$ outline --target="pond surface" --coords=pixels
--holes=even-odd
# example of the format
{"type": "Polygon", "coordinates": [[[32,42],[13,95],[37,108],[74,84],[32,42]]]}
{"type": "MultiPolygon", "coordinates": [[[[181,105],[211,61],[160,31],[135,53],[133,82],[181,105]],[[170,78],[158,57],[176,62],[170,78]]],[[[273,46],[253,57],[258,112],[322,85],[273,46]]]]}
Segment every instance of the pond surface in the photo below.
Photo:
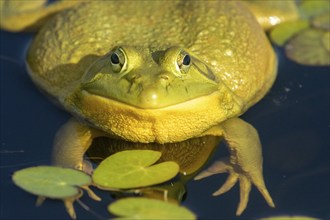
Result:
{"type": "MultiPolygon", "coordinates": [[[[236,217],[235,213],[239,198],[238,184],[226,194],[216,197],[210,195],[226,181],[227,174],[213,176],[199,181],[190,181],[187,185],[187,193],[183,204],[197,214],[200,219],[253,219],[266,216],[283,214],[304,215],[326,219],[330,219],[329,208],[329,153],[330,148],[329,137],[330,123],[329,118],[330,86],[330,71],[328,67],[308,67],[295,64],[283,57],[283,52],[279,50],[279,74],[274,86],[265,98],[241,117],[252,124],[258,130],[263,145],[265,181],[277,207],[273,209],[269,207],[256,189],[252,189],[248,206],[241,217],[236,217]]],[[[0,32],[1,117],[0,180],[0,219],[69,219],[61,202],[56,200],[48,200],[40,207],[35,207],[36,197],[24,192],[13,184],[11,176],[15,171],[26,167],[50,164],[51,149],[54,136],[59,127],[69,119],[70,115],[54,105],[34,86],[27,74],[24,64],[24,55],[27,45],[34,34],[16,34],[4,32],[0,32]]],[[[75,204],[78,219],[105,219],[110,217],[105,208],[112,200],[108,193],[95,190],[104,200],[100,203],[92,201],[86,196],[80,200],[92,209],[88,211],[78,204],[75,204]]],[[[226,154],[226,147],[221,143],[210,163],[226,154]]]]}

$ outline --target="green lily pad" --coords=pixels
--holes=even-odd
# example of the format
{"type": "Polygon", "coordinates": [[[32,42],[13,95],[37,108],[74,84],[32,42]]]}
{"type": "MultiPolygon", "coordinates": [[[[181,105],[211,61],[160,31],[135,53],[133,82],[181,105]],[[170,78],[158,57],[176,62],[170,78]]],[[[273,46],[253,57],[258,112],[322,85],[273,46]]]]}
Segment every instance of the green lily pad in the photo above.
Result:
{"type": "Polygon", "coordinates": [[[80,171],[66,168],[55,167],[49,166],[40,166],[36,167],[32,167],[20,170],[14,173],[12,178],[15,184],[26,191],[36,195],[50,198],[59,199],[63,199],[76,196],[78,195],[80,191],[78,187],[81,186],[86,186],[91,184],[91,180],[90,176],[80,171]]]}
{"type": "Polygon", "coordinates": [[[257,219],[260,220],[320,220],[322,219],[312,217],[304,216],[298,216],[300,215],[294,216],[288,216],[285,215],[281,216],[268,217],[257,219]]]}
{"type": "Polygon", "coordinates": [[[272,41],[279,46],[283,46],[289,39],[297,33],[304,29],[308,28],[309,24],[310,23],[306,20],[296,20],[298,21],[294,21],[282,23],[278,25],[274,28],[271,30],[270,35],[272,41]]]}
{"type": "Polygon", "coordinates": [[[15,12],[16,13],[23,12],[31,10],[35,10],[42,7],[43,6],[47,3],[47,0],[42,0],[24,1],[19,1],[5,0],[1,0],[0,3],[1,14],[6,14],[15,12]]]}
{"type": "Polygon", "coordinates": [[[322,30],[310,28],[305,30],[304,30],[291,39],[285,46],[285,51],[288,57],[293,60],[301,64],[310,65],[330,65],[330,56],[329,45],[330,37],[329,33],[322,30]]]}
{"type": "Polygon", "coordinates": [[[321,14],[325,12],[329,12],[329,1],[327,0],[301,0],[299,7],[298,6],[301,16],[302,16],[306,18],[312,17],[316,15],[321,14]]]}
{"type": "Polygon", "coordinates": [[[161,157],[161,153],[157,151],[147,150],[128,150],[119,152],[105,159],[95,170],[92,177],[94,182],[98,187],[108,189],[114,188],[125,189],[143,187],[158,184],[166,181],[176,176],[179,171],[179,167],[176,162],[171,161],[163,162],[152,166],[161,157]]]}
{"type": "Polygon", "coordinates": [[[108,210],[113,214],[127,219],[188,219],[196,219],[196,216],[190,211],[186,208],[175,204],[153,199],[141,198],[124,198],[126,199],[121,199],[113,203],[108,206],[108,210]]]}
{"type": "Polygon", "coordinates": [[[328,31],[329,32],[325,32],[322,37],[322,42],[325,48],[329,53],[330,51],[330,32],[328,31]]]}
{"type": "Polygon", "coordinates": [[[315,28],[318,28],[328,31],[330,30],[330,13],[328,12],[321,14],[314,17],[313,16],[312,23],[315,28]]]}

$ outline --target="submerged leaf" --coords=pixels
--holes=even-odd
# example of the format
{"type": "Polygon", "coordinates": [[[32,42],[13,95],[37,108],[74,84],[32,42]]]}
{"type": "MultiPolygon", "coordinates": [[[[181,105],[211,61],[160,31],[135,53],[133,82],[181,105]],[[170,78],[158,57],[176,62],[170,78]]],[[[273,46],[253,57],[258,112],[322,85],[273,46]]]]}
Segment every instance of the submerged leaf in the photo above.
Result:
{"type": "Polygon", "coordinates": [[[270,35],[271,38],[274,43],[280,46],[282,46],[294,35],[302,30],[307,28],[309,26],[309,22],[306,20],[296,20],[298,21],[294,21],[282,23],[278,25],[273,29],[271,30],[270,35]]]}
{"type": "Polygon", "coordinates": [[[330,65],[329,36],[329,32],[325,32],[317,29],[311,28],[304,30],[291,39],[288,43],[285,48],[286,53],[289,58],[299,63],[307,65],[330,65]]]}
{"type": "Polygon", "coordinates": [[[179,170],[177,163],[170,161],[152,165],[161,157],[161,153],[157,151],[147,150],[129,150],[125,151],[119,152],[105,159],[95,170],[92,177],[95,184],[100,187],[109,189],[114,188],[124,189],[142,187],[158,184],[166,181],[176,176],[179,170]]]}
{"type": "Polygon", "coordinates": [[[91,180],[90,176],[80,171],[66,168],[55,167],[51,166],[39,166],[37,167],[32,167],[21,170],[15,172],[12,178],[15,184],[21,188],[35,195],[51,198],[59,199],[63,199],[76,196],[78,195],[80,191],[77,186],[86,186],[91,184],[91,180]]]}
{"type": "Polygon", "coordinates": [[[124,198],[126,199],[121,199],[109,205],[108,208],[109,212],[115,215],[129,219],[188,219],[196,219],[196,216],[190,211],[186,208],[175,204],[164,202],[159,200],[143,198],[124,198]]]}

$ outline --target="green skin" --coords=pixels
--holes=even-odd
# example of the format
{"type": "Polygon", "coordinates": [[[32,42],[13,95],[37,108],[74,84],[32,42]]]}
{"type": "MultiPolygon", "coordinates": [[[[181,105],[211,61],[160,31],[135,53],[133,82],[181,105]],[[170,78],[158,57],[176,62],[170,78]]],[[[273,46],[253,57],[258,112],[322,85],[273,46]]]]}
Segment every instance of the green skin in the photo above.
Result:
{"type": "Polygon", "coordinates": [[[82,3],[76,2],[75,7],[68,1],[25,13],[18,12],[12,17],[8,14],[0,26],[14,31],[23,30],[21,21],[26,21],[25,27],[36,27],[38,14],[54,13],[64,8],[71,8],[59,13],[43,26],[29,48],[27,59],[27,68],[33,81],[75,117],[62,127],[57,134],[54,147],[54,164],[88,171],[89,167],[82,158],[95,137],[103,136],[143,143],[172,143],[209,135],[223,137],[228,146],[230,157],[222,159],[196,177],[198,179],[215,174],[226,172],[230,174],[227,181],[214,195],[219,195],[229,190],[238,180],[240,184],[240,201],[236,214],[240,215],[246,207],[252,184],[256,186],[270,206],[275,206],[265,186],[262,173],[262,157],[261,146],[257,131],[249,124],[238,118],[244,112],[263,97],[271,87],[276,77],[277,61],[273,50],[262,29],[248,9],[236,1],[177,1],[166,4],[161,1],[151,1],[143,2],[135,1],[82,3]]]}
{"type": "Polygon", "coordinates": [[[148,49],[135,47],[124,46],[115,49],[108,54],[97,60],[87,71],[83,78],[82,89],[94,94],[119,101],[138,108],[147,109],[156,109],[184,102],[195,98],[201,96],[210,94],[218,89],[218,85],[212,72],[207,66],[196,58],[192,57],[180,47],[172,47],[164,51],[151,52],[149,48],[148,49]],[[111,56],[118,58],[114,64],[111,60],[111,56]],[[187,65],[183,64],[183,60],[186,55],[187,65]],[[143,64],[149,63],[147,67],[143,64]],[[108,86],[115,85],[115,88],[108,86]],[[158,60],[157,64],[154,60],[158,60]]]}

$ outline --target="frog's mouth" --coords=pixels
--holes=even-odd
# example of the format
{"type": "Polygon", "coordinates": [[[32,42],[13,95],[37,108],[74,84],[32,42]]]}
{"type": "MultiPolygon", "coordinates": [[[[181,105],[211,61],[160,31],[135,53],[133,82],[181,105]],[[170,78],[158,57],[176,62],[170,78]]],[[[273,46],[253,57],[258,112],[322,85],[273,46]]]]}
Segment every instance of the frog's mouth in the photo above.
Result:
{"type": "Polygon", "coordinates": [[[82,85],[82,90],[86,91],[91,94],[97,95],[102,97],[124,103],[142,109],[155,109],[167,107],[192,100],[199,97],[210,95],[218,89],[218,85],[214,82],[195,82],[191,80],[174,79],[169,82],[164,82],[164,79],[161,78],[153,83],[133,82],[129,82],[125,79],[114,80],[110,83],[102,80],[86,83],[82,85]]]}

